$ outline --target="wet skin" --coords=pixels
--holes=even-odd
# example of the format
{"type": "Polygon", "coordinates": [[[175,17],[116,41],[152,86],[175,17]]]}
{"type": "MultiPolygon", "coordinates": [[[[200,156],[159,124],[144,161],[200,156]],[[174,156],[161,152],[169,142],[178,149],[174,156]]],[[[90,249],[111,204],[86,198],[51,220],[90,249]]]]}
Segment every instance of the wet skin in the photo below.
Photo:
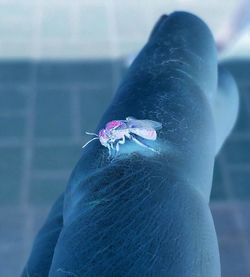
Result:
{"type": "Polygon", "coordinates": [[[220,265],[217,241],[213,220],[208,206],[211,188],[214,160],[217,153],[234,124],[237,115],[238,105],[237,88],[231,75],[223,68],[218,68],[217,54],[213,38],[207,26],[196,16],[183,12],[177,12],[167,16],[163,16],[156,25],[147,43],[129,69],[115,96],[97,128],[96,132],[103,128],[107,122],[132,116],[138,119],[149,119],[162,123],[162,129],[157,132],[158,136],[157,141],[145,142],[151,147],[159,149],[160,155],[129,141],[120,146],[120,154],[111,160],[106,149],[97,139],[83,149],[82,156],[74,168],[65,191],[56,202],[42,229],[36,238],[30,258],[23,272],[23,276],[119,276],[220,277],[220,265]]]}

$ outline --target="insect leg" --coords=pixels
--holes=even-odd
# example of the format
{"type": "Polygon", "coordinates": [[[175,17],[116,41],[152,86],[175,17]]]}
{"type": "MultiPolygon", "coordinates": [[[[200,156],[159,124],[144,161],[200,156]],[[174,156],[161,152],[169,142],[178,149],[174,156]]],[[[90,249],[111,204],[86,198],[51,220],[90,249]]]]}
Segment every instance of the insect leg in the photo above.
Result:
{"type": "Polygon", "coordinates": [[[117,142],[116,147],[116,152],[119,152],[119,142],[117,142]]]}
{"type": "MultiPolygon", "coordinates": [[[[129,134],[125,134],[125,135],[128,139],[132,139],[132,136],[129,134]]],[[[125,136],[124,138],[124,143],[125,141],[125,136]]]]}
{"type": "Polygon", "coordinates": [[[111,147],[108,143],[107,146],[109,152],[109,156],[111,156],[112,152],[111,154],[111,147]]]}
{"type": "Polygon", "coordinates": [[[139,145],[148,149],[154,152],[159,153],[158,151],[144,144],[134,137],[135,136],[130,135],[130,137],[133,141],[139,145]]]}
{"type": "Polygon", "coordinates": [[[118,152],[120,147],[120,143],[121,145],[125,143],[125,136],[124,136],[117,142],[116,147],[116,151],[118,152]]]}
{"type": "Polygon", "coordinates": [[[111,142],[109,143],[110,149],[110,156],[113,156],[114,153],[114,157],[117,153],[116,146],[118,145],[115,145],[115,142],[111,142]]]}
{"type": "Polygon", "coordinates": [[[117,143],[121,144],[124,144],[125,142],[125,136],[121,137],[123,138],[117,143]]]}

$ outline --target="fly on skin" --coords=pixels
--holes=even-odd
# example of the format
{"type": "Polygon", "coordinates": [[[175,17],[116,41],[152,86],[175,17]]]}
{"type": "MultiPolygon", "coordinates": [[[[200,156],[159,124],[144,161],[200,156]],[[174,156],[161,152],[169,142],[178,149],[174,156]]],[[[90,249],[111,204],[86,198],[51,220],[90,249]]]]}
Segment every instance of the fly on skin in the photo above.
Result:
{"type": "Polygon", "coordinates": [[[126,120],[114,120],[107,123],[104,129],[101,129],[98,134],[86,132],[86,134],[96,136],[88,141],[82,148],[86,147],[89,143],[93,141],[98,139],[103,146],[108,148],[109,154],[111,157],[114,150],[116,155],[120,149],[120,145],[125,144],[126,138],[133,141],[137,144],[154,152],[159,153],[158,151],[145,144],[139,140],[140,137],[147,140],[154,141],[157,139],[157,133],[156,131],[162,129],[162,124],[159,122],[151,120],[139,120],[133,117],[127,117],[126,120]]]}

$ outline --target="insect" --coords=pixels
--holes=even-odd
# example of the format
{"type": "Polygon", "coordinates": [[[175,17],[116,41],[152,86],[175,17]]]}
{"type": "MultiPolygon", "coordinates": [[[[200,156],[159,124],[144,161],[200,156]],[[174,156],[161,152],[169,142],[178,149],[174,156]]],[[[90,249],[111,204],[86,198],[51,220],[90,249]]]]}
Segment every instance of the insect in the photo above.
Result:
{"type": "Polygon", "coordinates": [[[127,117],[126,120],[114,120],[107,123],[104,129],[101,129],[98,134],[86,132],[86,134],[90,135],[94,135],[95,137],[88,141],[82,148],[86,147],[89,143],[95,140],[99,139],[100,143],[105,147],[107,147],[109,152],[109,156],[112,156],[112,152],[119,153],[120,145],[125,144],[126,138],[133,141],[137,144],[150,150],[158,153],[158,151],[145,144],[138,139],[141,138],[148,140],[155,141],[157,137],[157,133],[156,131],[162,128],[162,124],[158,122],[150,120],[139,120],[133,117],[127,117]]]}

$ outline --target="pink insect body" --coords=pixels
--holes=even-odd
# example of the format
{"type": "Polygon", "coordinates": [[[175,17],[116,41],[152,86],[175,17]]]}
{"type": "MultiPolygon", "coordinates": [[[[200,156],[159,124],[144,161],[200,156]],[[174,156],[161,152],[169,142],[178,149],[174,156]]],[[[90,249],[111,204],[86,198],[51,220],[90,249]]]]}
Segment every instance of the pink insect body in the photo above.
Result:
{"type": "Polygon", "coordinates": [[[123,124],[121,120],[113,120],[115,121],[108,122],[105,127],[106,130],[110,130],[115,129],[119,127],[123,124]]]}
{"type": "Polygon", "coordinates": [[[154,152],[159,152],[154,149],[143,143],[139,138],[142,138],[148,140],[155,141],[157,138],[157,133],[156,131],[162,128],[162,124],[158,122],[150,120],[139,120],[132,117],[127,117],[126,120],[115,120],[111,121],[106,124],[105,129],[101,129],[98,134],[85,132],[87,134],[96,136],[86,143],[83,148],[93,140],[98,139],[103,146],[107,147],[109,151],[109,155],[111,156],[113,151],[118,154],[121,145],[125,143],[126,138],[133,141],[137,144],[150,150],[154,152]]]}
{"type": "Polygon", "coordinates": [[[99,139],[102,145],[104,145],[106,147],[107,144],[109,139],[108,134],[107,136],[106,131],[105,129],[101,129],[99,132],[99,139]]]}

